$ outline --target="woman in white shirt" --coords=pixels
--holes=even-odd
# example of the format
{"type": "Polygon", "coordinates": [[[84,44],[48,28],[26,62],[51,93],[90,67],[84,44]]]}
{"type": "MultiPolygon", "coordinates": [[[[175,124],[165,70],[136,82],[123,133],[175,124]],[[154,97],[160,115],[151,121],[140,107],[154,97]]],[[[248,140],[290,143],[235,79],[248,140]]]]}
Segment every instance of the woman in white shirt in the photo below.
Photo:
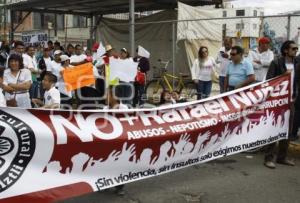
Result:
{"type": "Polygon", "coordinates": [[[8,62],[8,69],[5,70],[4,75],[2,88],[6,93],[5,92],[5,97],[7,101],[14,99],[15,99],[17,103],[17,107],[26,108],[31,108],[31,103],[29,94],[29,90],[31,86],[32,82],[31,74],[30,70],[26,69],[24,69],[23,61],[22,57],[16,54],[12,54],[9,59],[8,62]]]}
{"type": "Polygon", "coordinates": [[[206,98],[210,96],[212,87],[212,78],[217,66],[215,61],[213,57],[209,57],[208,48],[204,46],[201,46],[198,52],[198,58],[195,60],[191,69],[192,78],[195,83],[196,83],[197,87],[197,94],[198,94],[197,98],[198,100],[206,98]]]}

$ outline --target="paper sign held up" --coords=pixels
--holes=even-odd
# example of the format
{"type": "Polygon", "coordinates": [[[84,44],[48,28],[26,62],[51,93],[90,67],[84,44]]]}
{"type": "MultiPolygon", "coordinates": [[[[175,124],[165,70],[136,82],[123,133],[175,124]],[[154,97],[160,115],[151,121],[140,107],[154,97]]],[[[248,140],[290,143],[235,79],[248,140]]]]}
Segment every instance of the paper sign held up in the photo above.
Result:
{"type": "Polygon", "coordinates": [[[67,91],[70,91],[78,89],[82,87],[89,86],[95,84],[95,78],[93,72],[93,67],[92,63],[87,63],[71,68],[65,69],[63,72],[63,78],[65,82],[67,91]]]}

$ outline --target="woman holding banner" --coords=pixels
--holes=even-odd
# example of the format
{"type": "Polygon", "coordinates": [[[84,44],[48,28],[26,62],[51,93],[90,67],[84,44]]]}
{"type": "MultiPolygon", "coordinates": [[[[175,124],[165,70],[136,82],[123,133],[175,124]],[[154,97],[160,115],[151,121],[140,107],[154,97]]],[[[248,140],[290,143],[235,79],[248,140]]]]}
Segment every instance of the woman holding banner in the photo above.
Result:
{"type": "Polygon", "coordinates": [[[9,68],[4,71],[3,83],[1,88],[5,91],[5,95],[7,102],[7,106],[13,107],[30,108],[31,108],[31,103],[29,94],[29,90],[31,86],[32,82],[32,79],[30,70],[26,69],[24,69],[23,60],[21,56],[16,54],[12,54],[9,58],[8,63],[8,67],[9,68]]]}

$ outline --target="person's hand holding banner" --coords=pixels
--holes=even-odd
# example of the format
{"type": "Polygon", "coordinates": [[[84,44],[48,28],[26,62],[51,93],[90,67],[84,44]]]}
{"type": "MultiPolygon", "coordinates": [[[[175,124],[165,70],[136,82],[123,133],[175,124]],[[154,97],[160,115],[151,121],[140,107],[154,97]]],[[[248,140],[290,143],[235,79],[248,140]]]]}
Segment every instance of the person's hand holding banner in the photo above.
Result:
{"type": "Polygon", "coordinates": [[[95,78],[93,72],[93,67],[92,63],[87,63],[85,64],[79,65],[72,68],[65,69],[62,73],[64,81],[66,85],[66,90],[69,91],[75,90],[80,88],[83,87],[95,84],[95,78]]]}

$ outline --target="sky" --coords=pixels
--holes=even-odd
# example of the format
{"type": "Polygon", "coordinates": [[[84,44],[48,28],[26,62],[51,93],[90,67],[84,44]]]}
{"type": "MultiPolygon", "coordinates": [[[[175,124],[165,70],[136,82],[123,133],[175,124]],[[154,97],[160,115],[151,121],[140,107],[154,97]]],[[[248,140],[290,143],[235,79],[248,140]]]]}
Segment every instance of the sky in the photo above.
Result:
{"type": "Polygon", "coordinates": [[[265,10],[265,15],[270,15],[288,12],[291,11],[300,11],[300,0],[237,0],[231,3],[236,7],[263,7],[265,10]]]}

